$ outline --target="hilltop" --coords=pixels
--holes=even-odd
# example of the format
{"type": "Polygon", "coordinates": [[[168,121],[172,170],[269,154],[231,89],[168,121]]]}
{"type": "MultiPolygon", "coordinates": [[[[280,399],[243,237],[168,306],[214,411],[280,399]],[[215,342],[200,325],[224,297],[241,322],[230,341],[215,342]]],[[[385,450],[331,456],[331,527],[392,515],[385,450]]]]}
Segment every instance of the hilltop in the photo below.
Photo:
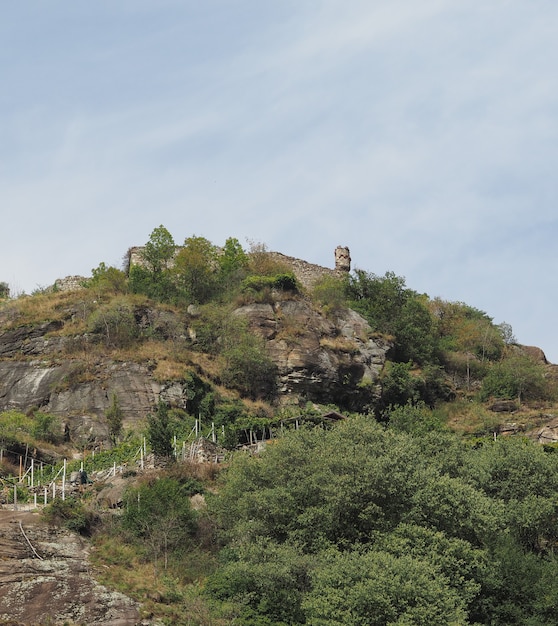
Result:
{"type": "MultiPolygon", "coordinates": [[[[390,271],[383,276],[352,267],[348,248],[337,247],[329,269],[255,245],[246,251],[232,238],[219,247],[200,237],[188,237],[180,247],[161,225],[144,246],[129,249],[122,269],[101,264],[87,277],[70,276],[32,295],[0,300],[0,477],[3,502],[42,496],[38,489],[24,490],[33,466],[45,468],[44,485],[59,494],[55,476],[67,467],[74,480],[43,509],[51,530],[26,518],[32,542],[50,554],[44,567],[60,590],[82,579],[86,609],[101,625],[110,606],[124,623],[133,623],[140,611],[145,623],[246,624],[324,623],[371,623],[447,624],[447,614],[458,624],[522,624],[526,614],[537,614],[544,624],[554,605],[547,582],[554,579],[555,534],[558,430],[557,371],[539,348],[520,345],[508,324],[495,325],[489,315],[462,302],[447,302],[415,291],[390,271]],[[75,568],[61,567],[57,554],[73,541],[61,530],[55,542],[53,529],[62,524],[94,543],[95,576],[126,595],[112,594],[92,580],[85,561],[88,543],[77,543],[75,568]],[[333,592],[353,581],[355,594],[362,576],[368,592],[362,596],[333,592]],[[523,585],[508,581],[527,581],[541,596],[528,599],[523,585]],[[362,609],[366,597],[385,605],[362,609]]],[[[28,557],[13,580],[23,588],[34,559],[18,532],[5,525],[7,560],[17,539],[28,557]]],[[[85,603],[69,593],[46,617],[79,614],[85,603]]],[[[25,618],[40,623],[43,617],[30,602],[25,618]]],[[[14,600],[8,593],[0,602],[9,615],[14,600]]]]}

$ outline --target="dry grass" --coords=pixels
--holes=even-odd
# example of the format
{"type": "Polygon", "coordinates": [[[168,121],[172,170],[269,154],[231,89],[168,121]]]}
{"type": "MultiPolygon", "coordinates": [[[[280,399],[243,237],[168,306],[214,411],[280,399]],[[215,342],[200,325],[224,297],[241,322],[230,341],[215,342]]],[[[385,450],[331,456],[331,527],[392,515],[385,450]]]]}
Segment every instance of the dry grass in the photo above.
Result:
{"type": "Polygon", "coordinates": [[[320,340],[320,346],[323,348],[338,352],[353,354],[357,353],[359,351],[358,347],[355,342],[341,336],[336,337],[322,337],[320,340]]]}
{"type": "Polygon", "coordinates": [[[506,430],[511,423],[518,432],[525,432],[540,427],[558,414],[558,405],[547,403],[543,405],[522,405],[514,412],[496,412],[489,410],[488,405],[476,402],[471,399],[463,398],[444,405],[437,410],[441,413],[448,427],[455,432],[464,435],[485,435],[506,430]]]}
{"type": "Polygon", "coordinates": [[[224,626],[232,622],[213,614],[201,592],[200,582],[215,568],[215,558],[210,552],[193,549],[184,555],[175,573],[171,567],[167,572],[144,559],[134,546],[127,544],[116,531],[95,536],[91,560],[94,566],[97,579],[106,586],[117,590],[137,600],[141,605],[142,618],[156,618],[164,623],[187,624],[194,626],[224,626]]]}

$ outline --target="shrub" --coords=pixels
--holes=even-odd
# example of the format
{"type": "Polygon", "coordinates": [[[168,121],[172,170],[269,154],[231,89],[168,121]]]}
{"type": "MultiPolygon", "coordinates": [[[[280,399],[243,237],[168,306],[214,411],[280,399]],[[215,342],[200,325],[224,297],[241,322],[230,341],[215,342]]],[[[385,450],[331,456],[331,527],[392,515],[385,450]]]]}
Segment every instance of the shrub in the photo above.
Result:
{"type": "Polygon", "coordinates": [[[53,444],[60,443],[62,439],[62,432],[60,419],[56,416],[38,411],[33,414],[33,424],[31,432],[33,437],[53,444]]]}
{"type": "Polygon", "coordinates": [[[243,280],[241,287],[243,291],[261,291],[267,289],[275,289],[285,291],[298,291],[298,284],[296,278],[292,272],[286,272],[273,275],[252,275],[243,280]]]}
{"type": "Polygon", "coordinates": [[[545,366],[524,355],[517,354],[491,366],[489,371],[483,382],[481,392],[481,399],[486,400],[490,397],[524,400],[547,399],[550,394],[549,384],[545,377],[545,366]]]}
{"type": "Polygon", "coordinates": [[[114,347],[118,348],[127,347],[138,339],[140,333],[135,317],[135,308],[129,301],[123,298],[116,298],[108,304],[101,306],[90,315],[88,322],[88,326],[90,331],[103,337],[105,344],[109,347],[114,347]]]}
{"type": "Polygon", "coordinates": [[[238,326],[235,334],[229,337],[222,352],[225,364],[221,374],[221,378],[224,385],[230,388],[236,389],[252,399],[263,398],[269,398],[274,395],[276,386],[276,366],[267,354],[264,343],[262,339],[250,333],[248,329],[238,326]]]}
{"type": "Polygon", "coordinates": [[[59,498],[52,501],[43,511],[43,515],[47,522],[52,525],[62,525],[71,530],[85,536],[90,536],[96,526],[99,522],[99,517],[90,509],[85,506],[82,501],[74,497],[68,497],[63,500],[59,498]]]}
{"type": "Polygon", "coordinates": [[[313,300],[319,305],[326,314],[334,312],[343,307],[347,306],[347,279],[342,279],[337,277],[325,275],[314,284],[312,291],[313,300]]]}

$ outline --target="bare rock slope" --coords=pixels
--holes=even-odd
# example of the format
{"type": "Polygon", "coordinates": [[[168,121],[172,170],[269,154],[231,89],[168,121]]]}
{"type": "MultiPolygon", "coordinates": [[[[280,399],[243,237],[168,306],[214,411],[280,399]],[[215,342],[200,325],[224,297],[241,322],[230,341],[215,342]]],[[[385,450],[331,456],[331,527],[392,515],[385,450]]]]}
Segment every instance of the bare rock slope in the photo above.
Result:
{"type": "Polygon", "coordinates": [[[0,510],[0,621],[4,623],[32,625],[85,624],[92,626],[133,626],[141,622],[137,604],[129,598],[117,592],[111,591],[96,582],[87,562],[87,547],[78,536],[64,530],[49,528],[36,513],[0,510]]]}

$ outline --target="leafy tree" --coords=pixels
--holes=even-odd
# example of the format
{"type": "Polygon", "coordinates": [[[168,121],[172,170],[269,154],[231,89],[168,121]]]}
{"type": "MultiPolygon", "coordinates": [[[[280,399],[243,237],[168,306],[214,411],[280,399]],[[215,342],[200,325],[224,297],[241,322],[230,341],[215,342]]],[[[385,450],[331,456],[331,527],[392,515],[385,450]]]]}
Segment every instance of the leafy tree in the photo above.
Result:
{"type": "Polygon", "coordinates": [[[411,374],[411,363],[396,363],[388,362],[385,368],[380,382],[381,386],[381,397],[377,407],[377,413],[381,418],[392,407],[409,405],[414,405],[419,401],[420,397],[417,378],[411,374]]]}
{"type": "Polygon", "coordinates": [[[8,299],[10,295],[10,288],[7,282],[0,282],[0,300],[4,299],[8,299]]]}
{"type": "Polygon", "coordinates": [[[92,269],[92,278],[87,283],[87,287],[95,292],[100,296],[107,293],[116,294],[126,293],[127,289],[127,278],[124,272],[112,266],[108,266],[102,261],[98,267],[92,269]]]}
{"type": "Polygon", "coordinates": [[[53,500],[43,511],[43,515],[46,521],[52,525],[61,525],[84,536],[91,536],[95,528],[99,523],[99,517],[93,510],[89,508],[78,498],[70,496],[64,499],[58,498],[53,500]]]}
{"type": "Polygon", "coordinates": [[[310,623],[322,626],[336,626],[340,624],[347,626],[383,626],[390,624],[434,626],[443,626],[466,623],[465,602],[451,586],[450,581],[439,573],[433,565],[408,555],[395,556],[381,551],[359,552],[342,552],[331,550],[324,554],[323,561],[312,573],[312,590],[306,597],[303,604],[306,613],[311,615],[310,623]]]}
{"type": "Polygon", "coordinates": [[[152,232],[141,253],[143,265],[132,265],[129,269],[129,288],[134,293],[143,294],[151,298],[164,302],[170,302],[176,298],[176,288],[172,279],[171,269],[174,262],[176,247],[173,237],[165,227],[161,225],[152,232]]]}
{"type": "Polygon", "coordinates": [[[221,372],[221,378],[224,385],[237,390],[253,399],[262,398],[271,398],[275,393],[277,368],[267,353],[264,342],[261,338],[251,333],[239,319],[237,323],[228,327],[228,333],[222,337],[223,345],[221,354],[224,361],[224,366],[221,372]]]}
{"type": "Polygon", "coordinates": [[[216,598],[223,600],[234,598],[240,606],[241,624],[295,624],[304,623],[304,616],[301,606],[303,594],[309,588],[308,561],[294,546],[279,545],[258,539],[254,543],[230,551],[224,555],[225,562],[207,582],[206,591],[216,598]]]}
{"type": "Polygon", "coordinates": [[[176,258],[174,272],[176,283],[181,293],[181,297],[192,303],[201,304],[207,302],[216,294],[218,286],[217,261],[217,249],[204,237],[193,236],[186,239],[176,258]]]}
{"type": "Polygon", "coordinates": [[[312,292],[313,299],[322,309],[326,314],[333,313],[342,308],[347,306],[347,291],[348,279],[326,275],[320,279],[313,285],[312,292]]]}
{"type": "Polygon", "coordinates": [[[409,403],[403,406],[399,405],[391,408],[387,414],[389,427],[400,432],[408,432],[416,435],[423,434],[436,430],[440,430],[444,427],[439,416],[421,402],[416,405],[409,403]]]}
{"type": "Polygon", "coordinates": [[[404,278],[396,276],[393,272],[386,272],[385,276],[381,277],[357,269],[349,279],[348,294],[350,306],[363,315],[374,330],[394,337],[393,359],[403,363],[412,360],[418,363],[431,362],[435,357],[436,345],[433,321],[428,308],[425,303],[425,297],[406,287],[404,278]]]}
{"type": "Polygon", "coordinates": [[[111,396],[111,404],[105,414],[109,428],[109,434],[113,443],[116,443],[122,431],[123,419],[123,414],[117,394],[113,392],[111,396]]]}
{"type": "Polygon", "coordinates": [[[142,251],[142,258],[148,270],[156,277],[170,269],[176,249],[176,245],[172,236],[168,230],[162,225],[152,231],[148,241],[145,245],[142,251]]]}
{"type": "Polygon", "coordinates": [[[40,411],[36,411],[33,415],[32,420],[33,418],[32,436],[36,438],[53,444],[60,443],[62,436],[62,431],[59,417],[50,414],[44,413],[40,411]]]}
{"type": "Polygon", "coordinates": [[[530,442],[497,441],[475,449],[450,433],[433,432],[414,434],[387,429],[363,417],[354,417],[329,431],[304,429],[288,434],[258,457],[234,457],[222,486],[209,504],[219,523],[223,566],[209,579],[207,589],[216,598],[237,603],[243,623],[372,624],[537,624],[555,623],[552,610],[557,597],[553,577],[558,571],[551,550],[555,543],[557,460],[530,442]]]}
{"type": "Polygon", "coordinates": [[[159,401],[156,411],[148,415],[147,419],[148,423],[147,436],[148,441],[154,454],[159,457],[169,458],[173,456],[173,435],[174,435],[167,405],[163,402],[159,401]]]}
{"type": "Polygon", "coordinates": [[[242,279],[247,270],[249,262],[248,256],[236,238],[228,238],[225,243],[221,252],[218,257],[218,263],[221,282],[231,283],[235,283],[242,279]]]}
{"type": "Polygon", "coordinates": [[[150,555],[156,562],[161,555],[164,560],[164,570],[168,567],[169,556],[172,552],[183,551],[190,543],[196,527],[196,516],[190,505],[188,488],[180,484],[178,480],[168,477],[163,477],[143,482],[137,488],[129,489],[125,495],[125,507],[122,521],[125,529],[137,540],[141,541],[148,548],[150,555]]]}
{"type": "Polygon", "coordinates": [[[107,347],[111,347],[120,348],[128,346],[136,341],[139,337],[140,333],[135,315],[135,307],[130,301],[123,297],[119,297],[113,299],[106,304],[100,306],[89,316],[88,325],[90,331],[102,336],[107,347]]]}
{"type": "Polygon", "coordinates": [[[546,376],[544,365],[535,361],[527,355],[515,354],[497,363],[493,364],[483,382],[481,392],[481,399],[485,400],[491,397],[512,399],[517,398],[519,402],[532,399],[547,399],[550,394],[550,388],[546,376]]]}

